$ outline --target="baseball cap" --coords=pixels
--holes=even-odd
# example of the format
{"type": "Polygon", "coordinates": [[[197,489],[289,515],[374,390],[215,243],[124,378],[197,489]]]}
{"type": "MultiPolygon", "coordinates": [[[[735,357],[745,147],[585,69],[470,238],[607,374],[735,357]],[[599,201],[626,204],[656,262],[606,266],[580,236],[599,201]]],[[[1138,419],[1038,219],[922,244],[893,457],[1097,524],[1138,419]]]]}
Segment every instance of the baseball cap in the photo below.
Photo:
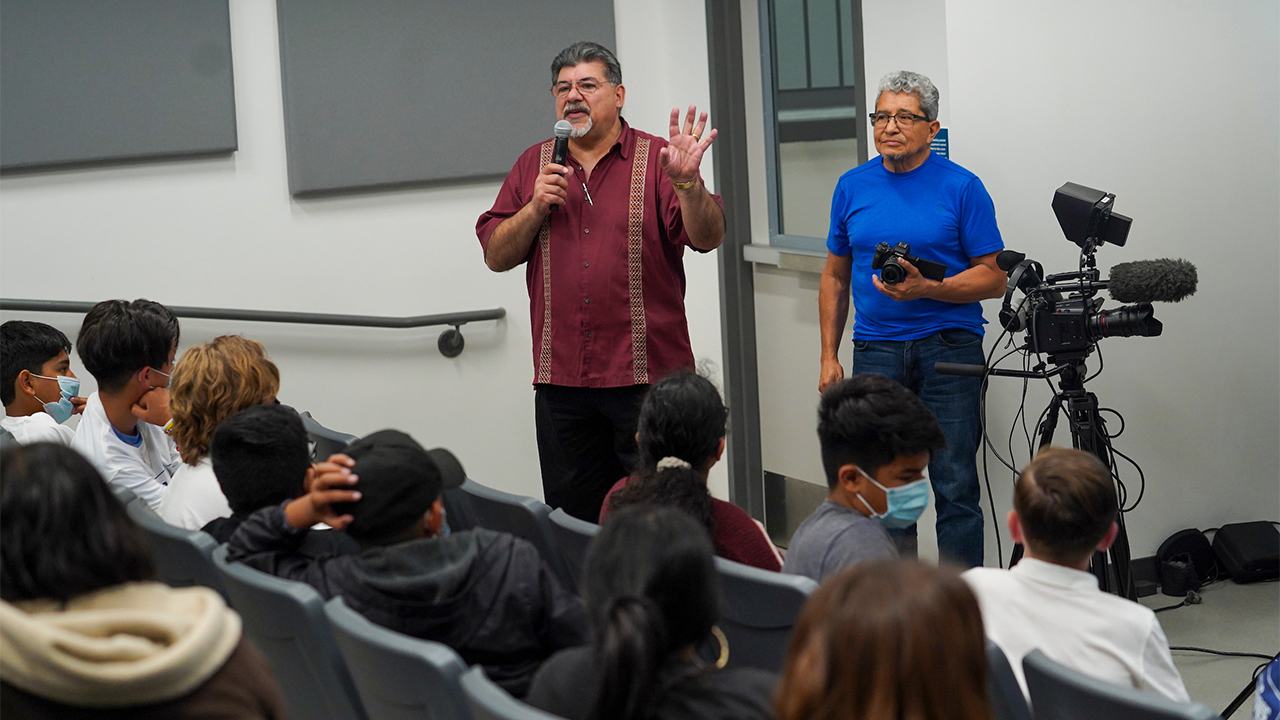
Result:
{"type": "Polygon", "coordinates": [[[351,503],[336,503],[333,509],[339,514],[353,515],[353,521],[345,530],[356,540],[387,537],[401,532],[420,519],[445,489],[458,487],[465,479],[465,471],[456,457],[445,448],[427,450],[407,434],[394,430],[381,430],[351,443],[343,452],[356,461],[351,471],[360,478],[355,488],[361,493],[361,500],[351,503]]]}

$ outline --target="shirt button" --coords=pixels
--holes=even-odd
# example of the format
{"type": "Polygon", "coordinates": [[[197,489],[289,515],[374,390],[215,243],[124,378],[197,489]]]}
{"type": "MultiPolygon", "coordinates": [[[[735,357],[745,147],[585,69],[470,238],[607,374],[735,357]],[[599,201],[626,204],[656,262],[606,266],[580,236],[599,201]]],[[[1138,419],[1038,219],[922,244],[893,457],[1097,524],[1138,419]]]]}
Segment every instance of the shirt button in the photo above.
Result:
{"type": "Polygon", "coordinates": [[[584,268],[589,267],[589,262],[584,262],[584,268]]]}
{"type": "Polygon", "coordinates": [[[590,231],[589,228],[584,228],[584,232],[585,234],[589,234],[590,231]]]}
{"type": "Polygon", "coordinates": [[[592,336],[592,332],[591,331],[587,331],[586,333],[586,337],[589,338],[593,337],[592,336]]]}
{"type": "Polygon", "coordinates": [[[591,299],[587,298],[583,300],[585,304],[589,304],[591,299]]]}

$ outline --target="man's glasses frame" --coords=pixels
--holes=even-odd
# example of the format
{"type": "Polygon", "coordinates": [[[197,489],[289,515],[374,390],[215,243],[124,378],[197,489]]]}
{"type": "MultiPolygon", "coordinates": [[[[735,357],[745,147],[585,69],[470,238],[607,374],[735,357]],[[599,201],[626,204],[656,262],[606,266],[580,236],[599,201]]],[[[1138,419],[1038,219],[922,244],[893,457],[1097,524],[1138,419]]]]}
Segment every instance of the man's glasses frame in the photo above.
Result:
{"type": "Polygon", "coordinates": [[[610,84],[609,81],[602,81],[592,78],[586,78],[572,82],[566,81],[559,82],[552,86],[551,93],[557,98],[561,98],[565,96],[575,87],[582,96],[587,97],[594,95],[597,92],[605,85],[610,84]]]}
{"type": "Polygon", "coordinates": [[[929,122],[927,117],[911,113],[901,112],[896,114],[880,113],[870,113],[869,117],[874,127],[887,127],[890,118],[895,119],[899,127],[904,129],[913,127],[916,122],[929,122]]]}

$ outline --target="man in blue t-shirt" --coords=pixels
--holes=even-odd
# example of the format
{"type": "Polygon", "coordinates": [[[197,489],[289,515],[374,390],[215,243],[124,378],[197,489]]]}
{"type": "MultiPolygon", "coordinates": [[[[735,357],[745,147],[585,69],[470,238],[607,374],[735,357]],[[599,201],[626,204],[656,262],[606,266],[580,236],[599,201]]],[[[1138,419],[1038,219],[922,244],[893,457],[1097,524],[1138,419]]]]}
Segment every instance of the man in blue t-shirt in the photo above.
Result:
{"type": "MultiPolygon", "coordinates": [[[[929,150],[938,129],[939,92],[926,76],[903,70],[883,77],[872,119],[878,157],[842,175],[833,195],[827,260],[820,284],[819,304],[822,345],[820,391],[845,377],[837,353],[848,317],[850,296],[855,310],[852,374],[875,372],[893,378],[917,394],[937,417],[948,444],[932,456],[928,472],[936,498],[939,553],[951,561],[979,567],[983,560],[983,529],[976,461],[980,430],[980,379],[935,374],[935,362],[983,364],[981,300],[1002,296],[1006,282],[994,259],[1003,246],[990,197],[977,176],[929,150]],[[944,281],[928,280],[909,261],[899,261],[907,276],[897,284],[885,283],[871,265],[876,245],[882,242],[892,246],[905,241],[917,257],[946,265],[944,281]]],[[[896,533],[900,549],[915,550],[915,525],[896,533]]]]}

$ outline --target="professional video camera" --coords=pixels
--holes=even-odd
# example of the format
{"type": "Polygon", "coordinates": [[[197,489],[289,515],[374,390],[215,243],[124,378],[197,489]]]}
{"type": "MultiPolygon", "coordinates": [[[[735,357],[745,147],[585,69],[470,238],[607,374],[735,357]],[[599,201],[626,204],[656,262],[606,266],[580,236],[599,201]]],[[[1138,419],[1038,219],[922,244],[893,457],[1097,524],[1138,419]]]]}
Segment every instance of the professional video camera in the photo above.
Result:
{"type": "Polygon", "coordinates": [[[1048,356],[1051,362],[1087,356],[1098,341],[1104,337],[1159,336],[1164,326],[1154,316],[1151,301],[1180,301],[1196,291],[1196,268],[1184,260],[1155,260],[1124,263],[1114,266],[1111,279],[1101,279],[1093,256],[1103,243],[1124,246],[1132,220],[1113,211],[1115,195],[1068,182],[1056,191],[1052,206],[1065,236],[1082,248],[1079,271],[1045,276],[1041,264],[1020,253],[1005,250],[998,255],[997,264],[1010,275],[999,322],[1011,332],[1026,330],[1027,350],[1048,356]],[[1096,293],[1108,289],[1114,300],[1137,303],[1103,311],[1103,299],[1096,293]],[[1025,293],[1020,303],[1014,304],[1015,289],[1025,293]]]}
{"type": "Polygon", "coordinates": [[[1137,505],[1125,506],[1126,492],[1115,467],[1116,452],[1111,445],[1112,438],[1100,413],[1113,411],[1100,409],[1096,395],[1084,388],[1088,377],[1085,361],[1103,337],[1159,336],[1164,326],[1153,317],[1152,301],[1177,302],[1195,293],[1197,282],[1196,270],[1188,261],[1167,259],[1130,262],[1113,266],[1110,279],[1101,279],[1094,256],[1103,243],[1124,246],[1132,220],[1113,211],[1115,195],[1068,182],[1056,191],[1052,206],[1065,236],[1081,248],[1078,271],[1045,276],[1041,264],[1016,251],[999,252],[996,264],[1009,275],[999,321],[1008,332],[1026,331],[1026,343],[1019,348],[1029,359],[1022,370],[1006,369],[991,365],[935,364],[938,373],[983,377],[998,376],[1057,381],[1059,389],[1041,417],[1035,436],[1041,447],[1051,444],[1061,410],[1065,410],[1074,447],[1096,455],[1115,477],[1122,511],[1117,519],[1119,534],[1106,555],[1095,556],[1092,568],[1102,588],[1133,599],[1135,595],[1124,514],[1137,505]],[[1108,290],[1112,298],[1128,305],[1104,311],[1101,290],[1108,290]],[[1031,355],[1047,356],[1032,367],[1029,361],[1031,355]],[[1022,299],[1015,305],[1015,291],[1022,291],[1022,299]]]}

